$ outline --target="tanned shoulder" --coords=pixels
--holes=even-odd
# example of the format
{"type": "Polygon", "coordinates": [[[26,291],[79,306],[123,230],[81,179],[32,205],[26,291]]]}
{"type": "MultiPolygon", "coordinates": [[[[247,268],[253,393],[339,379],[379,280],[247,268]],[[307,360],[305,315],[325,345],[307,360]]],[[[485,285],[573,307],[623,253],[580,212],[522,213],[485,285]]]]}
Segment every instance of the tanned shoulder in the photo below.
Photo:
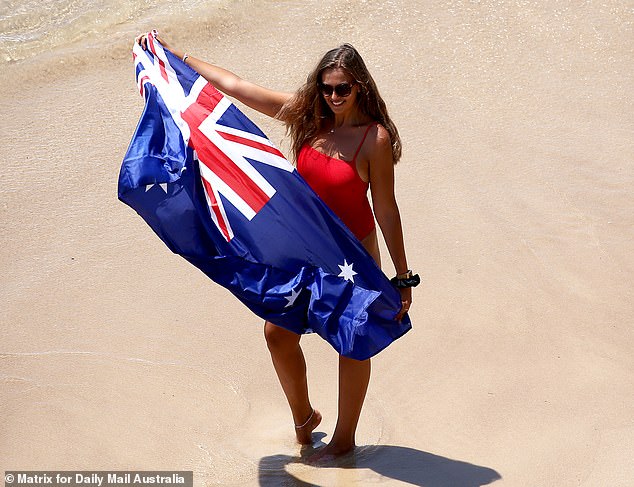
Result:
{"type": "Polygon", "coordinates": [[[371,142],[368,146],[368,153],[373,155],[372,159],[380,161],[392,161],[392,144],[390,135],[387,129],[380,124],[377,124],[375,128],[371,129],[368,138],[371,142]]]}

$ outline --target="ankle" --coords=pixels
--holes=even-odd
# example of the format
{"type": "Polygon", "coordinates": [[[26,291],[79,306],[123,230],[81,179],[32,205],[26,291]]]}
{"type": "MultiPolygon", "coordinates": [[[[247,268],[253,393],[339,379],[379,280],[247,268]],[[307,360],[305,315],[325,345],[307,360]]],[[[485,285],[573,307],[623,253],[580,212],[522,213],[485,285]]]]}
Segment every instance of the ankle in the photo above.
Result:
{"type": "Polygon", "coordinates": [[[333,448],[345,450],[354,448],[356,445],[355,439],[355,435],[342,435],[335,432],[329,444],[333,448]]]}
{"type": "Polygon", "coordinates": [[[310,422],[315,411],[309,403],[308,407],[303,406],[300,408],[292,408],[292,413],[293,419],[295,426],[299,428],[306,424],[310,422]]]}
{"type": "Polygon", "coordinates": [[[297,429],[301,429],[305,427],[310,423],[313,418],[315,414],[315,409],[313,408],[311,408],[311,410],[310,414],[307,419],[303,423],[298,425],[296,422],[295,427],[297,429]]]}

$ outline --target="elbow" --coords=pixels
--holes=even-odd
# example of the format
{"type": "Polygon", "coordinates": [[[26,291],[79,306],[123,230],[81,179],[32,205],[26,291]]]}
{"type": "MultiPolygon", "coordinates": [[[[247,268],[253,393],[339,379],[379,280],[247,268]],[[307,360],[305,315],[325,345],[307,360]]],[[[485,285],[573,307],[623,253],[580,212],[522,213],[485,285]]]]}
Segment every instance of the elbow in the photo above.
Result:
{"type": "Polygon", "coordinates": [[[240,87],[242,79],[234,75],[225,81],[221,90],[226,94],[233,97],[238,97],[240,91],[240,87]]]}
{"type": "Polygon", "coordinates": [[[394,206],[387,208],[375,208],[375,217],[377,222],[382,229],[398,223],[400,223],[400,216],[398,208],[395,204],[394,206]]]}

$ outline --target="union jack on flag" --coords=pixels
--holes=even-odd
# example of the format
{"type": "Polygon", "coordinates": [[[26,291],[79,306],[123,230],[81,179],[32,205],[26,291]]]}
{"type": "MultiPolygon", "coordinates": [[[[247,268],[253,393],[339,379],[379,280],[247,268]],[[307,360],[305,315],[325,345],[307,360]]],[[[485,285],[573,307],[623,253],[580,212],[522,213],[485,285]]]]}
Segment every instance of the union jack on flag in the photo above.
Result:
{"type": "Polygon", "coordinates": [[[253,159],[290,172],[294,169],[277,148],[252,123],[246,124],[232,104],[200,76],[190,86],[187,78],[178,75],[172,67],[162,46],[151,34],[148,38],[150,51],[144,51],[135,43],[134,56],[141,93],[143,94],[145,84],[158,80],[154,84],[163,98],[171,101],[170,105],[179,108],[170,112],[182,132],[185,143],[197,148],[194,156],[201,164],[199,165],[201,178],[212,219],[227,241],[235,236],[220,196],[224,196],[246,219],[251,220],[275,193],[274,189],[248,160],[253,159]]]}
{"type": "Polygon", "coordinates": [[[308,186],[294,168],[252,121],[202,77],[161,45],[150,32],[147,51],[135,43],[133,53],[138,88],[145,101],[145,108],[123,161],[119,178],[119,198],[137,211],[172,251],[181,255],[215,281],[228,289],[257,315],[297,333],[315,332],[329,342],[340,354],[358,359],[365,359],[379,352],[411,328],[409,316],[397,323],[394,318],[400,308],[400,295],[359,242],[308,186]]]}

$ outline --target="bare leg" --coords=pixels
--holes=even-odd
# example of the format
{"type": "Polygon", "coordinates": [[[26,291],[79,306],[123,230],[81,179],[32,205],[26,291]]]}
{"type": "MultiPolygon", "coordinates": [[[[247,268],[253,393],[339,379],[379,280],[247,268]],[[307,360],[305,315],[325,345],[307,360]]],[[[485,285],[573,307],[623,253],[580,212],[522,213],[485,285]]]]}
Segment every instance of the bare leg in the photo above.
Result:
{"type": "Polygon", "coordinates": [[[361,361],[339,356],[339,395],[338,418],[331,442],[312,456],[309,461],[314,461],[343,455],[351,451],[355,445],[355,433],[370,379],[371,365],[370,359],[361,361]]]}
{"type": "Polygon", "coordinates": [[[290,407],[295,425],[304,425],[300,428],[295,428],[298,442],[302,444],[312,444],[312,432],[321,422],[321,414],[312,408],[309,400],[306,373],[306,365],[303,353],[299,344],[300,336],[283,328],[266,321],[264,330],[267,343],[277,375],[290,407]]]}
{"type": "MultiPolygon", "coordinates": [[[[309,462],[316,462],[343,455],[351,451],[355,445],[355,434],[363,404],[369,383],[371,370],[371,364],[370,359],[361,361],[339,356],[339,392],[338,419],[332,439],[328,445],[322,448],[309,458],[309,462]]],[[[380,267],[381,262],[376,229],[361,242],[380,267]]]]}

